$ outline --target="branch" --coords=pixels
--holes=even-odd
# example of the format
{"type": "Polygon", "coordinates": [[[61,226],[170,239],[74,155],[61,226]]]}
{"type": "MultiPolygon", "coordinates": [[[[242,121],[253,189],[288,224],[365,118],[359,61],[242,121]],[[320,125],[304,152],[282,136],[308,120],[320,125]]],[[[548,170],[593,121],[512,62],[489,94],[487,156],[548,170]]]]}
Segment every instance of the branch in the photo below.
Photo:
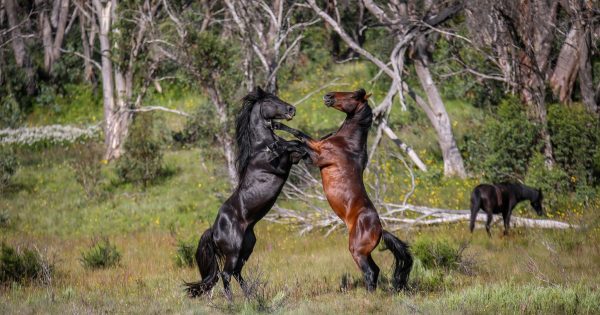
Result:
{"type": "Polygon", "coordinates": [[[171,109],[160,106],[144,106],[138,108],[132,109],[128,109],[128,111],[133,112],[145,112],[158,110],[172,113],[188,117],[189,117],[193,116],[185,112],[179,110],[171,109]]]}
{"type": "Polygon", "coordinates": [[[73,54],[80,57],[85,60],[93,64],[97,69],[101,71],[101,65],[96,61],[83,55],[80,53],[79,52],[66,50],[61,48],[60,51],[64,53],[68,53],[73,54]]]}
{"type": "Polygon", "coordinates": [[[303,102],[315,94],[321,91],[330,86],[334,86],[335,85],[339,86],[346,85],[350,85],[347,83],[335,83],[341,78],[337,77],[332,80],[326,84],[321,86],[320,88],[316,90],[305,95],[305,96],[291,104],[294,106],[296,106],[303,102]]]}

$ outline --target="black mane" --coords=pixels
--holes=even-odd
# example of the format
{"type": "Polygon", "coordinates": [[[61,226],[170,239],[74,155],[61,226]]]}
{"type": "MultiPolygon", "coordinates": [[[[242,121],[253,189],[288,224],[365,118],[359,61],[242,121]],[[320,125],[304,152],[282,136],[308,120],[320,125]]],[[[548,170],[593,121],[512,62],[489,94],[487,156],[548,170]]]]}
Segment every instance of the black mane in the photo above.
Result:
{"type": "Polygon", "coordinates": [[[235,135],[237,148],[236,165],[238,176],[241,179],[244,174],[252,154],[251,128],[250,123],[251,112],[255,104],[267,96],[265,92],[260,89],[255,89],[255,90],[246,95],[243,99],[242,107],[236,119],[236,128],[235,135]]]}

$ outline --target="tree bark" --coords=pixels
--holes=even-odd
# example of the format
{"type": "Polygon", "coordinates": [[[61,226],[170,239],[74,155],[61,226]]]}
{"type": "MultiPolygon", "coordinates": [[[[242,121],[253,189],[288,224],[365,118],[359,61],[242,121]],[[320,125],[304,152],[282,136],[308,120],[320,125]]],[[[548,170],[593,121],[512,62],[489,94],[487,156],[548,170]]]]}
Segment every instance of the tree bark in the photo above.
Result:
{"type": "Polygon", "coordinates": [[[5,0],[4,3],[7,14],[8,22],[9,26],[11,29],[10,35],[11,43],[13,50],[16,63],[20,68],[24,66],[27,53],[21,31],[19,16],[18,12],[18,8],[14,1],[15,0],[5,0]]]}
{"type": "Polygon", "coordinates": [[[600,105],[596,99],[593,84],[591,54],[592,44],[591,31],[590,27],[580,22],[577,22],[582,29],[582,34],[579,49],[580,49],[579,66],[579,79],[582,101],[588,111],[593,114],[600,115],[599,105],[600,105]]]}
{"type": "Polygon", "coordinates": [[[109,37],[114,16],[113,17],[114,8],[112,8],[113,2],[109,1],[104,5],[98,0],[94,0],[93,2],[97,19],[99,26],[99,31],[98,38],[100,43],[101,61],[101,70],[103,94],[104,112],[105,154],[105,159],[110,160],[121,157],[122,149],[127,133],[131,117],[131,112],[127,110],[126,93],[125,83],[122,75],[118,69],[113,66],[111,55],[112,44],[109,37]]]}
{"type": "Polygon", "coordinates": [[[222,147],[227,166],[228,176],[232,187],[236,187],[239,180],[235,164],[235,158],[234,143],[229,131],[229,122],[227,110],[228,106],[224,101],[218,89],[214,85],[210,84],[206,87],[210,98],[216,109],[220,128],[219,132],[216,136],[219,143],[222,147]]]}
{"type": "Polygon", "coordinates": [[[462,178],[466,178],[466,173],[463,160],[461,156],[454,138],[450,120],[440,95],[434,83],[427,65],[422,60],[415,60],[414,64],[417,76],[427,96],[429,107],[423,109],[427,115],[436,132],[439,145],[442,152],[444,163],[444,176],[457,176],[462,178]]]}
{"type": "Polygon", "coordinates": [[[563,103],[569,103],[571,100],[572,89],[576,79],[579,68],[580,48],[582,33],[580,28],[573,26],[569,32],[561,49],[553,72],[549,80],[549,83],[555,96],[563,103]]]}

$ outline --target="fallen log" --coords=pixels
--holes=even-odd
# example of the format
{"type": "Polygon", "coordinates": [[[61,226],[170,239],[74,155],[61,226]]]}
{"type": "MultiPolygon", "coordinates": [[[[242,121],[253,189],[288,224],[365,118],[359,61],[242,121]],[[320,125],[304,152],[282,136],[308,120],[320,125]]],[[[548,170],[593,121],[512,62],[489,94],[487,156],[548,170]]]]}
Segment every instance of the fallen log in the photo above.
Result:
{"type": "MultiPolygon", "coordinates": [[[[470,210],[455,210],[434,208],[407,204],[403,205],[385,203],[377,206],[381,209],[387,209],[387,211],[381,213],[380,218],[386,229],[394,231],[400,229],[409,228],[417,226],[430,226],[470,220],[470,210]]],[[[332,212],[316,211],[299,211],[275,206],[272,212],[265,217],[266,220],[277,223],[298,225],[301,229],[299,233],[303,234],[314,229],[324,228],[328,229],[327,235],[338,228],[344,226],[343,222],[332,212]]],[[[578,226],[568,223],[554,220],[525,218],[516,216],[511,216],[511,227],[526,227],[550,229],[559,229],[578,228],[578,226]]],[[[487,214],[479,212],[476,218],[476,222],[485,222],[487,218],[487,214]]],[[[494,218],[500,218],[499,215],[494,218]]],[[[497,222],[502,220],[494,220],[497,222]]]]}

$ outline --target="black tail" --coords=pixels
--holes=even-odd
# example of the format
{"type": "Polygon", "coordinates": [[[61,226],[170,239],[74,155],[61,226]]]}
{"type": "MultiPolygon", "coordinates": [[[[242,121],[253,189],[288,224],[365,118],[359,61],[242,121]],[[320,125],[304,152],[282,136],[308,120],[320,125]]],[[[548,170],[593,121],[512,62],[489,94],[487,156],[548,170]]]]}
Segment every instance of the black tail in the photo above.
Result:
{"type": "Polygon", "coordinates": [[[473,231],[475,226],[475,222],[479,208],[480,210],[481,197],[479,189],[476,188],[472,193],[471,196],[471,212],[470,223],[469,227],[472,234],[473,231]]]}
{"type": "Polygon", "coordinates": [[[409,246],[392,234],[384,230],[382,236],[385,246],[393,253],[395,260],[393,279],[393,285],[396,290],[406,289],[410,272],[413,264],[413,259],[409,250],[409,246]]]}
{"type": "Polygon", "coordinates": [[[202,235],[199,242],[195,257],[201,276],[202,280],[197,282],[185,283],[187,293],[191,297],[198,297],[210,291],[218,281],[219,267],[218,259],[220,255],[214,243],[211,228],[209,228],[202,235]]]}

